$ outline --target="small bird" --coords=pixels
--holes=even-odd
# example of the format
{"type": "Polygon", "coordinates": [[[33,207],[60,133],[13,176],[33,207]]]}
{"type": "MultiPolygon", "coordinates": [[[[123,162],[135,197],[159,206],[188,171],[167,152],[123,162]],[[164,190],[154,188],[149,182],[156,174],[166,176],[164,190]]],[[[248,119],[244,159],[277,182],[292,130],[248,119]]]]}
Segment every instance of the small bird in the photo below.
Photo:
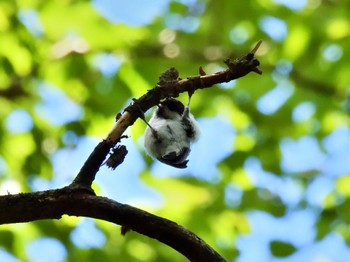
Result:
{"type": "Polygon", "coordinates": [[[146,149],[149,155],[168,165],[178,168],[186,168],[188,162],[187,158],[190,152],[190,145],[198,139],[200,132],[197,123],[193,116],[189,111],[190,98],[186,107],[179,101],[169,97],[158,105],[158,109],[154,112],[152,117],[149,122],[145,132],[144,143],[146,149]]]}

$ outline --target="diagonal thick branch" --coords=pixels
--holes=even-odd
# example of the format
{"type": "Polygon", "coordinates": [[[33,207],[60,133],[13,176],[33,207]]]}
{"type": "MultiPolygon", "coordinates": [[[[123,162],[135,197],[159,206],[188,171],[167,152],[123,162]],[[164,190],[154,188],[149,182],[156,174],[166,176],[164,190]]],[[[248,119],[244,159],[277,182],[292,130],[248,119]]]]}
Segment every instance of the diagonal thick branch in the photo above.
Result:
{"type": "Polygon", "coordinates": [[[261,75],[261,72],[258,68],[260,62],[253,56],[262,42],[260,41],[253,50],[246,55],[232,62],[228,59],[224,61],[228,65],[228,69],[208,75],[193,76],[186,79],[179,80],[166,85],[158,86],[150,90],[144,95],[138,99],[135,99],[133,104],[129,105],[125,110],[121,117],[119,118],[114,127],[108,135],[106,141],[111,144],[114,144],[128,127],[132,125],[140,115],[140,109],[145,112],[154,106],[158,105],[161,100],[170,97],[177,97],[180,93],[187,92],[193,92],[198,89],[202,89],[211,87],[216,84],[233,81],[233,80],[244,76],[251,72],[255,72],[261,75]]]}
{"type": "Polygon", "coordinates": [[[260,74],[262,73],[258,67],[260,63],[255,57],[255,53],[258,49],[262,41],[259,41],[253,49],[252,51],[234,61],[227,59],[225,62],[229,69],[217,72],[213,74],[196,76],[185,79],[174,81],[169,84],[159,86],[159,85],[149,91],[138,99],[134,99],[132,104],[128,106],[117,120],[114,126],[107,136],[96,148],[84,165],[72,184],[73,185],[90,189],[93,181],[98,170],[108,153],[108,147],[111,148],[119,141],[125,130],[135,122],[140,115],[140,111],[145,112],[154,106],[158,105],[161,100],[170,97],[177,97],[180,93],[187,92],[193,92],[198,89],[202,89],[211,87],[216,84],[227,82],[237,79],[246,75],[251,72],[254,72],[260,74]],[[99,161],[95,161],[98,157],[99,161]]]}
{"type": "Polygon", "coordinates": [[[158,85],[128,106],[117,120],[116,124],[104,140],[99,143],[84,164],[73,182],[68,186],[60,189],[21,194],[0,196],[0,224],[26,222],[42,219],[58,219],[65,214],[73,216],[85,216],[100,219],[121,225],[123,233],[132,230],[158,240],[163,243],[168,245],[187,257],[191,261],[225,261],[219,254],[193,233],[171,221],[151,214],[136,208],[122,204],[110,199],[96,196],[91,186],[99,169],[109,152],[120,140],[125,130],[135,122],[137,118],[141,116],[140,111],[144,112],[156,105],[163,99],[169,97],[176,97],[183,92],[193,92],[198,89],[207,88],[219,83],[227,82],[244,76],[251,72],[262,74],[258,68],[259,62],[254,56],[261,43],[260,40],[251,52],[234,61],[225,60],[228,69],[212,74],[206,75],[200,67],[200,76],[190,77],[186,79],[178,79],[169,83],[158,85]]]}
{"type": "Polygon", "coordinates": [[[158,240],[178,250],[191,261],[199,261],[197,262],[210,261],[217,262],[225,261],[221,256],[193,233],[181,226],[169,220],[162,218],[128,205],[122,204],[107,198],[96,196],[66,187],[61,189],[30,193],[25,193],[13,195],[0,196],[0,225],[10,223],[26,222],[43,219],[59,219],[64,215],[89,217],[111,222],[120,225],[128,229],[158,240]]]}

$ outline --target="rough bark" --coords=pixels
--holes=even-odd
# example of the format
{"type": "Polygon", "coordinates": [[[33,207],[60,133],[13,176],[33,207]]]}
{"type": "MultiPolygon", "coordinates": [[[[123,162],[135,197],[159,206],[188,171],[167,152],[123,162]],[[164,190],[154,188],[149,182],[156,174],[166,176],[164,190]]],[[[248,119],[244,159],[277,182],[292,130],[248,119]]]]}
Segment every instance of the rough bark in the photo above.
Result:
{"type": "Polygon", "coordinates": [[[200,75],[183,79],[177,79],[166,84],[158,85],[139,98],[134,100],[122,113],[118,115],[116,123],[105,139],[100,142],[88,158],[72,183],[68,186],[60,189],[29,193],[11,194],[0,196],[0,224],[27,222],[44,219],[59,219],[64,215],[89,217],[108,221],[122,226],[122,235],[131,230],[155,239],[173,248],[192,261],[225,261],[218,253],[192,232],[170,220],[153,215],[147,212],[128,205],[122,204],[104,197],[96,196],[91,186],[100,167],[105,160],[111,149],[115,148],[122,137],[125,130],[135,122],[137,118],[143,116],[139,112],[144,112],[156,105],[163,99],[169,97],[176,97],[183,92],[192,93],[196,90],[210,87],[216,84],[230,81],[242,77],[251,72],[262,73],[258,68],[259,62],[254,56],[261,42],[258,42],[255,48],[249,53],[234,61],[226,60],[227,69],[207,76],[200,66],[199,71],[200,75]]]}

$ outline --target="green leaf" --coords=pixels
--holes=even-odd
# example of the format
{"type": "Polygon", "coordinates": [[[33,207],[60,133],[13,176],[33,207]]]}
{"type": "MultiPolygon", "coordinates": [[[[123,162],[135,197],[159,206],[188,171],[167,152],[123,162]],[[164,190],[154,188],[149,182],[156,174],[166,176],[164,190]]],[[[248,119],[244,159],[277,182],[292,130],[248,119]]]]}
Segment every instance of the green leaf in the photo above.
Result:
{"type": "Polygon", "coordinates": [[[285,257],[289,256],[295,252],[296,250],[296,248],[290,243],[279,241],[271,241],[270,244],[270,249],[272,253],[275,257],[285,257]]]}

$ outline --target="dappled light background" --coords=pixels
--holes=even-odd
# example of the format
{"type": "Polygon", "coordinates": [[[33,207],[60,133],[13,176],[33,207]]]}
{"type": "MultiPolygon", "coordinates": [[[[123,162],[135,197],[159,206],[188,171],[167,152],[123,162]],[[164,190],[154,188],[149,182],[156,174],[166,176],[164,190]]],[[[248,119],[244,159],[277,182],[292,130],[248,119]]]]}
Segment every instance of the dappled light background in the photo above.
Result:
{"type": "MultiPolygon", "coordinates": [[[[143,146],[144,123],[139,120],[127,131],[129,138],[122,140],[129,152],[123,164],[113,171],[103,165],[93,186],[97,194],[130,204],[175,221],[199,235],[229,261],[249,262],[350,261],[350,132],[349,128],[350,48],[349,1],[327,0],[254,0],[250,1],[196,0],[167,0],[145,1],[140,0],[46,1],[0,1],[0,194],[9,194],[58,188],[69,184],[95,146],[112,128],[117,113],[156,84],[161,73],[173,65],[178,69],[182,78],[197,75],[199,65],[209,74],[224,69],[223,59],[235,58],[247,52],[262,38],[263,43],[257,54],[261,62],[262,76],[252,73],[240,79],[195,92],[191,102],[191,109],[201,128],[201,138],[192,148],[188,169],[179,170],[154,161],[146,155],[143,146]]],[[[0,261],[186,261],[183,257],[163,244],[132,232],[122,237],[119,226],[97,220],[64,216],[59,220],[0,226],[0,261]]],[[[178,98],[186,103],[188,97],[184,94],[178,98]]]]}

